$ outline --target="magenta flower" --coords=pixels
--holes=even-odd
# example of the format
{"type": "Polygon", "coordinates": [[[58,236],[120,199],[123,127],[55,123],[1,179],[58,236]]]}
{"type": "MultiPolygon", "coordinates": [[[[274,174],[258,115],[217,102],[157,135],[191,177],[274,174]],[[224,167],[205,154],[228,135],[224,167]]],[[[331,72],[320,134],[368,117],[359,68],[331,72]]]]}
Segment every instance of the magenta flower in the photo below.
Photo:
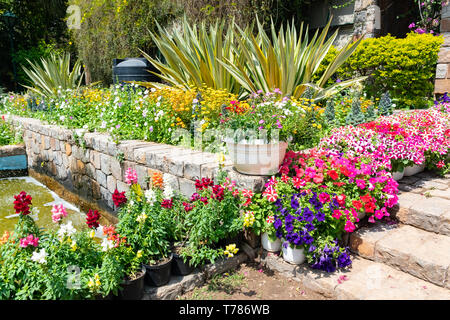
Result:
{"type": "Polygon", "coordinates": [[[37,247],[39,243],[39,238],[37,237],[35,237],[31,234],[30,234],[25,238],[20,239],[20,247],[25,248],[29,246],[32,246],[37,247]]]}
{"type": "Polygon", "coordinates": [[[125,182],[130,185],[135,184],[137,184],[137,175],[136,170],[132,169],[133,168],[128,168],[125,174],[125,182]]]}

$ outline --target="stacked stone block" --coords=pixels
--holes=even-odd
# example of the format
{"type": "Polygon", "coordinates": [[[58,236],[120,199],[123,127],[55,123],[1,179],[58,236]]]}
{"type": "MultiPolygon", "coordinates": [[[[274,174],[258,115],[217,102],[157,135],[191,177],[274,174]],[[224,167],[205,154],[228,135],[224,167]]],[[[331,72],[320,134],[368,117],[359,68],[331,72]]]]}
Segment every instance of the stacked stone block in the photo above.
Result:
{"type": "MultiPolygon", "coordinates": [[[[148,179],[155,171],[164,174],[171,182],[172,187],[186,196],[190,196],[195,190],[195,180],[202,177],[215,178],[219,169],[217,155],[180,147],[136,140],[121,141],[120,144],[115,144],[107,134],[84,132],[80,130],[70,130],[56,126],[47,125],[38,120],[13,116],[8,116],[8,121],[22,125],[24,129],[24,140],[28,161],[28,167],[38,173],[48,175],[66,188],[88,201],[95,202],[102,208],[109,211],[115,211],[112,195],[116,188],[120,192],[128,190],[128,186],[125,182],[124,174],[129,167],[137,171],[138,181],[145,190],[149,187],[148,179]]],[[[267,177],[241,175],[233,169],[231,161],[227,160],[223,169],[229,173],[229,177],[236,181],[238,186],[258,192],[262,190],[267,177]]]]}

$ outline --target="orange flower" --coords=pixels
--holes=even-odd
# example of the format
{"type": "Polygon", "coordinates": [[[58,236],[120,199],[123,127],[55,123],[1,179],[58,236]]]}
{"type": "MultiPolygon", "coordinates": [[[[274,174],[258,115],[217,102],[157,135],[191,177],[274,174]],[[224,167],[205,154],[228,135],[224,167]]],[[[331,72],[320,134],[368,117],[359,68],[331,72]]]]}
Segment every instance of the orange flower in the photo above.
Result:
{"type": "Polygon", "coordinates": [[[10,236],[10,232],[9,231],[5,231],[3,235],[0,239],[0,245],[1,245],[5,244],[8,240],[10,236]]]}
{"type": "Polygon", "coordinates": [[[159,172],[154,172],[152,176],[152,185],[153,187],[157,187],[162,189],[163,187],[163,174],[159,172]]]}

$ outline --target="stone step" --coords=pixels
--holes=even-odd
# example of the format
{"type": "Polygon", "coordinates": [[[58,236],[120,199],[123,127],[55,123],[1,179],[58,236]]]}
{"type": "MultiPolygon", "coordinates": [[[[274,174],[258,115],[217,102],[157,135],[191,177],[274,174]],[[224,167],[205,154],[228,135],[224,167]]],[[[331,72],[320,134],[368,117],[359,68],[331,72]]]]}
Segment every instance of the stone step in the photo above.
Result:
{"type": "Polygon", "coordinates": [[[269,253],[262,261],[266,266],[302,283],[306,290],[320,294],[329,299],[350,300],[450,300],[450,290],[435,285],[393,268],[385,264],[365,259],[361,257],[353,257],[352,266],[348,269],[342,270],[332,273],[327,273],[323,271],[314,270],[305,264],[299,266],[295,266],[287,263],[280,257],[269,253]]]}
{"type": "Polygon", "coordinates": [[[450,288],[450,237],[444,235],[440,235],[407,225],[389,225],[379,224],[369,228],[365,227],[352,234],[350,240],[350,247],[352,251],[365,258],[378,262],[384,263],[404,272],[442,287],[450,288]]]}
{"type": "Polygon", "coordinates": [[[424,194],[404,193],[399,194],[399,210],[396,214],[396,216],[401,223],[417,227],[418,228],[437,233],[450,236],[450,189],[445,190],[433,189],[424,194]]]}

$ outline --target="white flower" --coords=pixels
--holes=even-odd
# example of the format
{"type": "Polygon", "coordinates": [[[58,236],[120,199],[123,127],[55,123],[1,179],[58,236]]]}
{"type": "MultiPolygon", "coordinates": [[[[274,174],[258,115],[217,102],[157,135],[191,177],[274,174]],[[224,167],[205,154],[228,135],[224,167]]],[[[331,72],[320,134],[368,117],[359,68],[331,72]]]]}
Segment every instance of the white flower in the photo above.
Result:
{"type": "Polygon", "coordinates": [[[174,193],[174,192],[171,186],[170,185],[166,185],[164,188],[164,190],[163,195],[164,199],[171,199],[173,197],[174,193]]]}
{"type": "Polygon", "coordinates": [[[62,121],[65,121],[65,116],[64,115],[60,117],[61,122],[62,121]]]}
{"type": "Polygon", "coordinates": [[[31,210],[31,212],[30,216],[34,221],[38,221],[39,219],[38,215],[40,211],[39,210],[37,207],[33,207],[31,210]]]}
{"type": "Polygon", "coordinates": [[[61,239],[65,237],[63,236],[69,236],[69,238],[72,234],[76,233],[76,229],[73,227],[72,222],[73,221],[68,221],[68,223],[66,224],[62,224],[59,230],[58,231],[58,237],[61,239]]]}
{"type": "Polygon", "coordinates": [[[176,179],[176,177],[166,173],[164,174],[163,175],[163,185],[166,186],[171,186],[173,188],[174,184],[175,186],[177,182],[176,179]]]}
{"type": "Polygon", "coordinates": [[[101,244],[102,250],[104,252],[105,252],[114,247],[114,242],[111,240],[106,239],[108,238],[104,238],[101,244]]]}
{"type": "Polygon", "coordinates": [[[41,264],[45,264],[47,263],[46,258],[48,255],[45,250],[45,248],[44,248],[39,251],[40,252],[34,251],[31,258],[32,261],[37,262],[41,264]]]}
{"type": "Polygon", "coordinates": [[[152,189],[147,189],[144,194],[147,201],[150,205],[153,205],[156,200],[156,194],[154,190],[152,189]]]}

